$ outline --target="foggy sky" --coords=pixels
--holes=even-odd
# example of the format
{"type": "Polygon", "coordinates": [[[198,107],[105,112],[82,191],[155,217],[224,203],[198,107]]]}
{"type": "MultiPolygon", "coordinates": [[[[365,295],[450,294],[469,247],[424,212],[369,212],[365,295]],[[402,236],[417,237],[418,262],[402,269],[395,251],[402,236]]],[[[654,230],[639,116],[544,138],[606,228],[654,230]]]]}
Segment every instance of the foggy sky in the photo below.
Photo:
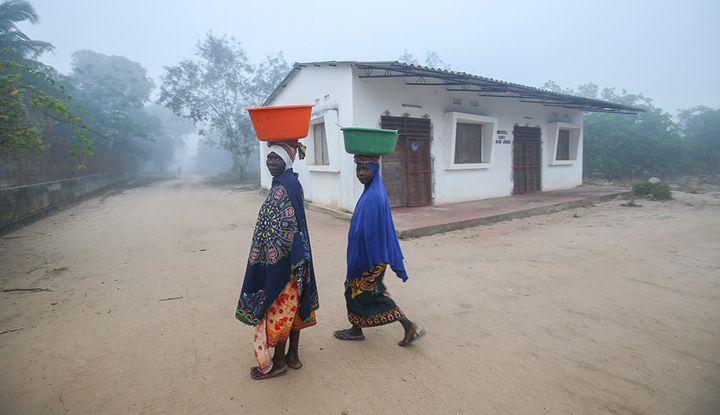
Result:
{"type": "Polygon", "coordinates": [[[237,0],[30,0],[40,17],[40,23],[20,26],[31,38],[53,42],[57,50],[41,59],[65,73],[69,72],[71,55],[75,50],[88,49],[110,55],[122,55],[142,64],[158,86],[163,67],[193,56],[195,45],[208,32],[231,35],[241,42],[252,61],[258,62],[268,54],[282,51],[288,62],[335,60],[395,60],[406,49],[422,61],[427,50],[435,51],[452,69],[533,86],[541,86],[549,79],[564,87],[590,82],[652,97],[659,107],[670,112],[698,105],[720,107],[720,23],[720,0],[661,1],[638,0],[468,1],[349,1],[337,0],[307,1],[237,0]]]}

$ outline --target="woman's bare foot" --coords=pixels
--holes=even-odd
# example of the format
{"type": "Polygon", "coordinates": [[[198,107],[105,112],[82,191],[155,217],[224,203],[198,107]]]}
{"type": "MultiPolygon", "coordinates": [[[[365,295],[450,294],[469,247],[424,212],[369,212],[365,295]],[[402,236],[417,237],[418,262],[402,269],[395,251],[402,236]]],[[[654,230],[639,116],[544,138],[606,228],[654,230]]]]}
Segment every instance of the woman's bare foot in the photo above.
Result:
{"type": "Polygon", "coordinates": [[[266,374],[260,371],[259,367],[252,367],[250,371],[250,375],[252,379],[257,380],[262,380],[280,376],[287,374],[287,365],[281,365],[273,364],[273,368],[266,374]]]}
{"type": "Polygon", "coordinates": [[[338,330],[334,332],[334,336],[338,339],[343,340],[353,340],[357,341],[366,339],[365,338],[361,328],[351,327],[352,328],[342,330],[338,330]]]}
{"type": "Polygon", "coordinates": [[[403,347],[408,345],[417,339],[424,335],[424,331],[421,327],[414,323],[412,323],[405,327],[405,336],[398,344],[403,347]]]}
{"type": "Polygon", "coordinates": [[[302,367],[302,363],[297,355],[289,353],[286,356],[286,362],[287,366],[291,368],[296,370],[301,368],[302,367]]]}

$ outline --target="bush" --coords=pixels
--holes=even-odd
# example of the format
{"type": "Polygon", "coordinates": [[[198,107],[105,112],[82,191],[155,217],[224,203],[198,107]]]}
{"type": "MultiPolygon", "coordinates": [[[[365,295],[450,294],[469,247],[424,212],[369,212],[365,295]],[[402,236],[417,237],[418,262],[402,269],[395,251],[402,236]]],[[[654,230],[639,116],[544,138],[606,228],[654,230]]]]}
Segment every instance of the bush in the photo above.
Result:
{"type": "Polygon", "coordinates": [[[642,197],[648,199],[661,201],[664,200],[668,200],[672,199],[671,189],[669,185],[662,182],[655,183],[647,182],[633,184],[633,195],[637,197],[642,197]]]}

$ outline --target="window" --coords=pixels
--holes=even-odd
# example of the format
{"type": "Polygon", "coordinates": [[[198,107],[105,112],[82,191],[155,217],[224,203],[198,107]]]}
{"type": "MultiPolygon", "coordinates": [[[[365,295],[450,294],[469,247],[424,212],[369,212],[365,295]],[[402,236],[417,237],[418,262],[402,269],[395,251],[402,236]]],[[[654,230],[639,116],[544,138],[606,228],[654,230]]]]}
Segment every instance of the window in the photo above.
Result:
{"type": "Polygon", "coordinates": [[[467,170],[486,169],[490,168],[497,123],[497,118],[474,114],[455,112],[445,112],[444,121],[445,126],[444,133],[448,140],[447,146],[442,146],[447,149],[444,157],[447,162],[446,170],[467,170]]]}
{"type": "Polygon", "coordinates": [[[342,135],[339,125],[338,113],[337,109],[322,109],[312,114],[308,134],[305,143],[307,147],[307,152],[304,165],[305,169],[300,166],[296,171],[301,171],[316,172],[320,175],[326,175],[329,173],[340,173],[340,163],[342,159],[340,151],[342,147],[342,135]]]}
{"type": "Polygon", "coordinates": [[[558,132],[558,139],[555,159],[559,161],[565,161],[570,160],[570,130],[566,129],[560,129],[558,132]]]}
{"type": "Polygon", "coordinates": [[[454,163],[458,164],[477,163],[482,163],[482,124],[457,123],[454,163]]]}
{"type": "Polygon", "coordinates": [[[325,129],[325,123],[321,122],[313,125],[313,138],[314,160],[314,165],[329,165],[329,161],[327,143],[325,129]]]}
{"type": "Polygon", "coordinates": [[[573,165],[578,159],[578,154],[582,154],[582,150],[581,146],[582,140],[582,124],[576,124],[560,122],[553,122],[548,124],[548,141],[546,157],[550,165],[573,165]]]}

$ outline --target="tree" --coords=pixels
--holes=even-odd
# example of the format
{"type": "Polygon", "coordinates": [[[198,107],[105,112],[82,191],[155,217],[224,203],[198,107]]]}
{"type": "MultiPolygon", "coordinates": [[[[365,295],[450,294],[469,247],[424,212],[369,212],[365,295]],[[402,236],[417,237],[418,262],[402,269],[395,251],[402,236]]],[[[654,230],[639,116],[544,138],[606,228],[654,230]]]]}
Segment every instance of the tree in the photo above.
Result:
{"type": "Polygon", "coordinates": [[[419,65],[419,63],[417,59],[414,55],[407,50],[404,50],[403,52],[397,59],[399,62],[412,65],[419,65]]]}
{"type": "Polygon", "coordinates": [[[604,100],[620,104],[642,108],[646,111],[636,114],[588,113],[584,115],[584,176],[599,176],[609,178],[633,178],[638,176],[667,175],[688,171],[688,151],[681,139],[679,130],[668,113],[653,105],[651,99],[639,94],[632,94],[625,91],[618,93],[615,88],[600,89],[597,85],[591,83],[578,86],[576,90],[562,88],[550,80],[543,87],[556,92],[604,100]]]}
{"type": "Polygon", "coordinates": [[[195,127],[188,119],[175,116],[171,111],[161,106],[152,104],[145,107],[145,112],[156,118],[162,125],[158,128],[159,133],[153,137],[151,147],[151,160],[155,165],[156,171],[166,171],[175,160],[175,153],[186,145],[183,136],[196,132],[195,127]]]}
{"type": "Polygon", "coordinates": [[[41,151],[45,149],[44,135],[57,122],[65,123],[76,139],[71,154],[91,154],[92,145],[87,128],[82,119],[73,113],[68,105],[73,100],[60,83],[60,76],[52,69],[35,60],[43,53],[54,48],[49,42],[33,40],[17,28],[17,24],[24,21],[37,22],[38,17],[30,3],[23,0],[9,0],[0,4],[0,109],[0,156],[15,155],[34,150],[41,151]]]}
{"type": "Polygon", "coordinates": [[[141,120],[147,115],[141,113],[154,87],[152,80],[148,78],[146,69],[140,64],[122,56],[110,56],[88,50],[81,50],[73,53],[72,71],[69,77],[75,97],[87,108],[88,118],[94,129],[102,133],[111,140],[148,139],[151,131],[141,120]]]}
{"type": "Polygon", "coordinates": [[[48,134],[57,122],[63,123],[69,135],[74,135],[76,140],[70,155],[92,154],[92,143],[87,126],[79,116],[75,115],[68,104],[74,98],[65,92],[65,87],[58,84],[58,79],[40,69],[34,69],[12,61],[0,61],[0,106],[3,110],[0,114],[0,156],[15,155],[30,151],[43,151],[46,145],[44,136],[48,134]]]}
{"type": "Polygon", "coordinates": [[[443,61],[436,52],[432,51],[426,51],[426,57],[425,61],[427,66],[435,68],[445,69],[446,70],[450,70],[450,65],[443,61]]]}
{"type": "Polygon", "coordinates": [[[162,124],[159,119],[145,112],[144,108],[154,87],[152,80],[148,78],[146,69],[140,64],[122,56],[110,56],[88,50],[81,50],[73,53],[72,71],[68,78],[74,95],[86,111],[85,118],[92,131],[111,148],[133,154],[147,159],[151,157],[152,147],[148,142],[162,130],[162,124]]]}
{"type": "Polygon", "coordinates": [[[679,112],[679,123],[683,137],[693,150],[694,159],[696,160],[696,168],[703,171],[707,171],[716,172],[720,171],[720,108],[714,109],[704,106],[699,106],[686,110],[679,112]]]}
{"type": "MultiPolygon", "coordinates": [[[[443,61],[436,52],[432,51],[426,51],[424,65],[434,68],[438,68],[447,70],[451,69],[450,65],[443,61]]],[[[402,54],[397,59],[399,62],[407,64],[416,65],[420,65],[418,59],[411,53],[406,50],[404,50],[402,54]]]]}
{"type": "Polygon", "coordinates": [[[0,4],[0,50],[4,50],[5,55],[5,59],[21,62],[27,59],[37,59],[42,53],[53,50],[53,45],[48,42],[33,40],[17,28],[16,24],[21,22],[28,21],[33,24],[38,22],[38,16],[30,3],[24,0],[9,0],[0,4]]]}
{"type": "Polygon", "coordinates": [[[251,123],[243,108],[260,105],[279,83],[290,68],[280,53],[275,56],[270,56],[259,65],[252,65],[239,42],[232,38],[216,36],[209,32],[205,38],[197,44],[196,60],[185,60],[175,66],[165,67],[158,103],[170,109],[177,115],[189,118],[200,128],[199,133],[204,136],[207,143],[215,145],[230,152],[233,158],[233,171],[243,176],[246,172],[248,160],[256,151],[257,145],[251,123]]]}

